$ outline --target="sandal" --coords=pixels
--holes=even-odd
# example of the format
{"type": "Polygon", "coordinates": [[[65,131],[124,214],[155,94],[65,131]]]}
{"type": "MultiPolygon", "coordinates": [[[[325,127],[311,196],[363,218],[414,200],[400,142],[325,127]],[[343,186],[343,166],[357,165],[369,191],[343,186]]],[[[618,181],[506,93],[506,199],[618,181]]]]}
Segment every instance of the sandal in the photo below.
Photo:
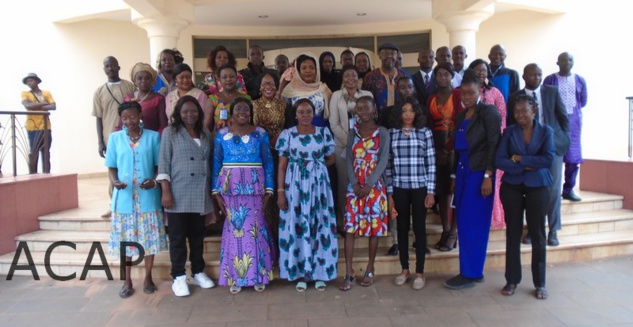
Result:
{"type": "Polygon", "coordinates": [[[355,278],[355,276],[345,275],[343,282],[343,284],[338,288],[342,291],[349,291],[352,287],[352,283],[354,282],[355,278]]]}
{"type": "Polygon", "coordinates": [[[502,288],[501,293],[502,294],[506,296],[511,296],[514,294],[517,287],[517,284],[508,283],[502,288]]]}
{"type": "Polygon", "coordinates": [[[119,293],[119,296],[122,298],[127,298],[131,296],[134,292],[134,289],[131,287],[126,287],[128,286],[124,284],[119,293]]]}
{"type": "Polygon", "coordinates": [[[231,288],[229,289],[230,293],[235,294],[239,293],[240,291],[241,293],[242,288],[239,286],[234,285],[229,287],[231,288]]]}
{"type": "Polygon", "coordinates": [[[261,292],[265,290],[265,285],[263,284],[255,284],[254,289],[257,292],[261,292]]]}
{"type": "Polygon", "coordinates": [[[374,273],[372,272],[366,271],[368,272],[365,272],[363,281],[361,284],[361,286],[366,287],[370,286],[373,284],[374,280],[374,273]]]}
{"type": "Polygon", "coordinates": [[[435,248],[439,250],[440,248],[444,247],[448,237],[450,233],[446,231],[443,231],[441,235],[441,237],[439,241],[435,244],[435,248]]]}
{"type": "Polygon", "coordinates": [[[325,282],[321,281],[317,281],[315,284],[315,289],[318,291],[324,291],[326,289],[326,285],[325,282]]]}
{"type": "Polygon", "coordinates": [[[302,292],[306,291],[307,287],[307,286],[306,282],[301,281],[296,284],[296,289],[298,292],[302,292]]]}
{"type": "Polygon", "coordinates": [[[457,244],[457,233],[453,233],[455,234],[449,234],[445,242],[438,250],[442,252],[447,252],[452,250],[456,248],[457,244]]]}
{"type": "Polygon", "coordinates": [[[535,297],[538,299],[544,300],[548,298],[548,293],[545,287],[537,287],[535,291],[535,297]]]}
{"type": "Polygon", "coordinates": [[[157,291],[157,287],[152,283],[152,284],[145,285],[143,288],[143,292],[147,294],[151,294],[156,292],[157,291]]]}

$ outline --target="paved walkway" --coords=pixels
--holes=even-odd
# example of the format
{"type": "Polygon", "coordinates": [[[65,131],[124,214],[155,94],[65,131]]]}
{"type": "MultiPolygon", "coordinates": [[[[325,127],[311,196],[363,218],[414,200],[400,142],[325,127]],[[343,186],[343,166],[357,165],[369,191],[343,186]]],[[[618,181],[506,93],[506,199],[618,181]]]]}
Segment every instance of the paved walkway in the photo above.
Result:
{"type": "Polygon", "coordinates": [[[392,285],[393,276],[378,276],[374,285],[366,288],[356,285],[347,293],[341,292],[331,283],[323,293],[310,288],[304,293],[295,292],[293,284],[276,279],[263,294],[247,288],[237,295],[230,294],[225,286],[207,290],[191,286],[192,296],[178,299],[172,294],[169,281],[158,282],[159,291],[152,295],[145,294],[140,290],[141,281],[136,281],[137,292],[129,299],[120,299],[117,294],[122,282],[97,279],[61,282],[48,279],[44,276],[39,282],[27,277],[16,277],[8,282],[5,275],[0,278],[0,326],[223,326],[362,326],[513,326],[633,326],[633,255],[613,259],[548,266],[548,289],[551,295],[547,301],[537,300],[533,296],[529,269],[523,269],[524,280],[513,297],[500,296],[499,290],[505,283],[502,269],[486,270],[486,282],[468,290],[454,291],[443,288],[442,283],[448,275],[427,275],[427,286],[421,291],[412,290],[409,283],[402,287],[392,285]]]}

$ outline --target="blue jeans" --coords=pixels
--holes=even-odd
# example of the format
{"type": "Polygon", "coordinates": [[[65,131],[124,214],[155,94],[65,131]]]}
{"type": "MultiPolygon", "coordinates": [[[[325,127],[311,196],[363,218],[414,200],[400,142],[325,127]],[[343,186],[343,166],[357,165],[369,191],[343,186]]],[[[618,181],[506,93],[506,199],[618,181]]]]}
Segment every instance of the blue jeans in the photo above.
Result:
{"type": "Polygon", "coordinates": [[[29,159],[29,174],[37,174],[37,164],[41,152],[42,160],[42,171],[45,173],[50,173],[50,150],[52,139],[51,130],[35,130],[31,131],[27,131],[28,135],[30,148],[29,159]]]}

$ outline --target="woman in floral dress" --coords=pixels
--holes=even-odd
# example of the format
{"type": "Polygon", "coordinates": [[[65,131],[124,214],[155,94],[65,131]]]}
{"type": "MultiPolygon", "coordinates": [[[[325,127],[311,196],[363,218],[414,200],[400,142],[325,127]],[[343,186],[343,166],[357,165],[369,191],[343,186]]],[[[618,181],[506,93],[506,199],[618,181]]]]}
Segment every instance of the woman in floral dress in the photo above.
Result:
{"type": "MultiPolygon", "coordinates": [[[[119,257],[121,249],[121,242],[135,242],[141,245],[145,255],[144,259],[146,272],[143,288],[144,292],[148,294],[154,293],[157,289],[152,279],[152,271],[154,255],[163,250],[167,250],[167,243],[163,221],[160,198],[156,176],[159,155],[160,139],[158,132],[146,129],[141,125],[142,111],[141,106],[137,101],[122,102],[118,109],[123,125],[123,130],[110,134],[109,138],[105,164],[109,169],[109,177],[115,189],[113,195],[111,203],[112,218],[109,242],[109,251],[111,255],[119,257]]],[[[131,279],[131,264],[127,264],[125,281],[119,293],[119,297],[126,298],[132,295],[134,291],[131,279]]],[[[135,247],[125,247],[126,262],[131,262],[133,256],[139,256],[139,249],[135,247]]]]}
{"type": "Polygon", "coordinates": [[[253,114],[253,107],[250,101],[245,98],[236,98],[230,107],[234,122],[230,127],[224,127],[217,132],[215,140],[213,171],[213,196],[217,202],[219,210],[226,215],[221,242],[219,285],[230,286],[230,292],[235,294],[241,291],[242,287],[253,286],[256,291],[263,291],[265,287],[273,278],[272,263],[274,257],[272,237],[264,218],[264,208],[268,203],[273,193],[273,178],[274,170],[268,135],[264,129],[250,124],[253,114]]]}
{"type": "Polygon", "coordinates": [[[369,286],[373,284],[374,274],[374,263],[378,247],[378,237],[386,235],[388,223],[386,183],[383,177],[388,162],[390,141],[389,132],[386,128],[377,126],[378,112],[372,96],[362,96],[357,100],[355,108],[358,123],[353,126],[348,135],[346,155],[346,163],[349,182],[347,188],[345,222],[345,243],[346,275],[340,289],[346,291],[350,290],[356,274],[353,269],[353,256],[355,235],[369,237],[369,260],[361,286],[369,286]]]}
{"type": "Polygon", "coordinates": [[[333,137],[327,128],[312,125],[315,108],[309,99],[299,99],[292,107],[298,122],[297,126],[284,130],[277,140],[276,148],[279,152],[278,183],[278,204],[280,209],[279,238],[280,258],[279,256],[280,277],[292,281],[299,280],[295,288],[301,293],[307,289],[307,282],[315,281],[315,288],[320,291],[325,290],[325,282],[337,278],[338,245],[336,235],[336,221],[331,188],[326,165],[331,165],[335,162],[333,137]]]}

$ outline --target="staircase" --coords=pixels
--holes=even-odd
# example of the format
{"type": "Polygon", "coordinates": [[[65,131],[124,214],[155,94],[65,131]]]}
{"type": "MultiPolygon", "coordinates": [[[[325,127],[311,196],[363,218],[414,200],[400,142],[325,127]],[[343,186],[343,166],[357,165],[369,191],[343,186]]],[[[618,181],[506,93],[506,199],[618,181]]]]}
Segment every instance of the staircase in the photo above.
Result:
{"type": "MultiPolygon", "coordinates": [[[[63,276],[75,273],[78,279],[81,275],[93,242],[99,242],[106,255],[107,263],[114,278],[119,279],[119,259],[108,256],[109,219],[100,218],[100,214],[106,210],[108,201],[106,194],[107,180],[103,178],[79,179],[80,208],[39,217],[41,230],[16,237],[16,243],[23,241],[27,244],[40,276],[48,275],[44,266],[46,251],[53,242],[68,241],[76,244],[76,250],[66,246],[57,247],[52,253],[50,267],[55,274],[63,276]]],[[[589,260],[633,254],[633,210],[622,209],[623,196],[586,192],[579,192],[584,201],[575,204],[563,199],[562,210],[562,229],[558,234],[561,245],[557,247],[548,247],[547,262],[552,263],[589,260]]],[[[427,238],[431,254],[426,257],[426,273],[450,273],[459,271],[458,249],[448,252],[437,252],[433,247],[442,233],[438,216],[430,213],[427,217],[427,238]]],[[[491,230],[486,263],[486,268],[502,268],[505,264],[505,230],[491,230]]],[[[381,237],[375,267],[376,275],[396,274],[400,272],[399,257],[385,255],[391,245],[391,237],[381,237]]],[[[215,279],[219,276],[219,260],[220,236],[205,237],[206,272],[215,279]]],[[[368,260],[368,238],[356,238],[353,269],[362,276],[368,260]]],[[[166,251],[156,255],[153,272],[154,279],[171,279],[169,253],[166,251]]],[[[0,256],[0,275],[6,275],[9,271],[15,252],[0,256]]],[[[339,275],[343,275],[345,269],[343,239],[339,239],[339,275]]],[[[522,245],[522,262],[529,265],[531,253],[530,245],[522,245]]],[[[133,278],[140,278],[146,273],[142,264],[131,269],[133,278]]],[[[86,275],[90,278],[106,278],[104,270],[92,270],[86,275]]],[[[96,252],[91,265],[101,265],[99,256],[96,252]]],[[[17,270],[14,275],[31,275],[31,271],[17,270]]],[[[410,254],[411,265],[415,262],[415,255],[412,248],[410,254]]],[[[26,258],[23,252],[18,264],[26,264],[26,258]]],[[[410,233],[409,244],[414,240],[410,233]]]]}

